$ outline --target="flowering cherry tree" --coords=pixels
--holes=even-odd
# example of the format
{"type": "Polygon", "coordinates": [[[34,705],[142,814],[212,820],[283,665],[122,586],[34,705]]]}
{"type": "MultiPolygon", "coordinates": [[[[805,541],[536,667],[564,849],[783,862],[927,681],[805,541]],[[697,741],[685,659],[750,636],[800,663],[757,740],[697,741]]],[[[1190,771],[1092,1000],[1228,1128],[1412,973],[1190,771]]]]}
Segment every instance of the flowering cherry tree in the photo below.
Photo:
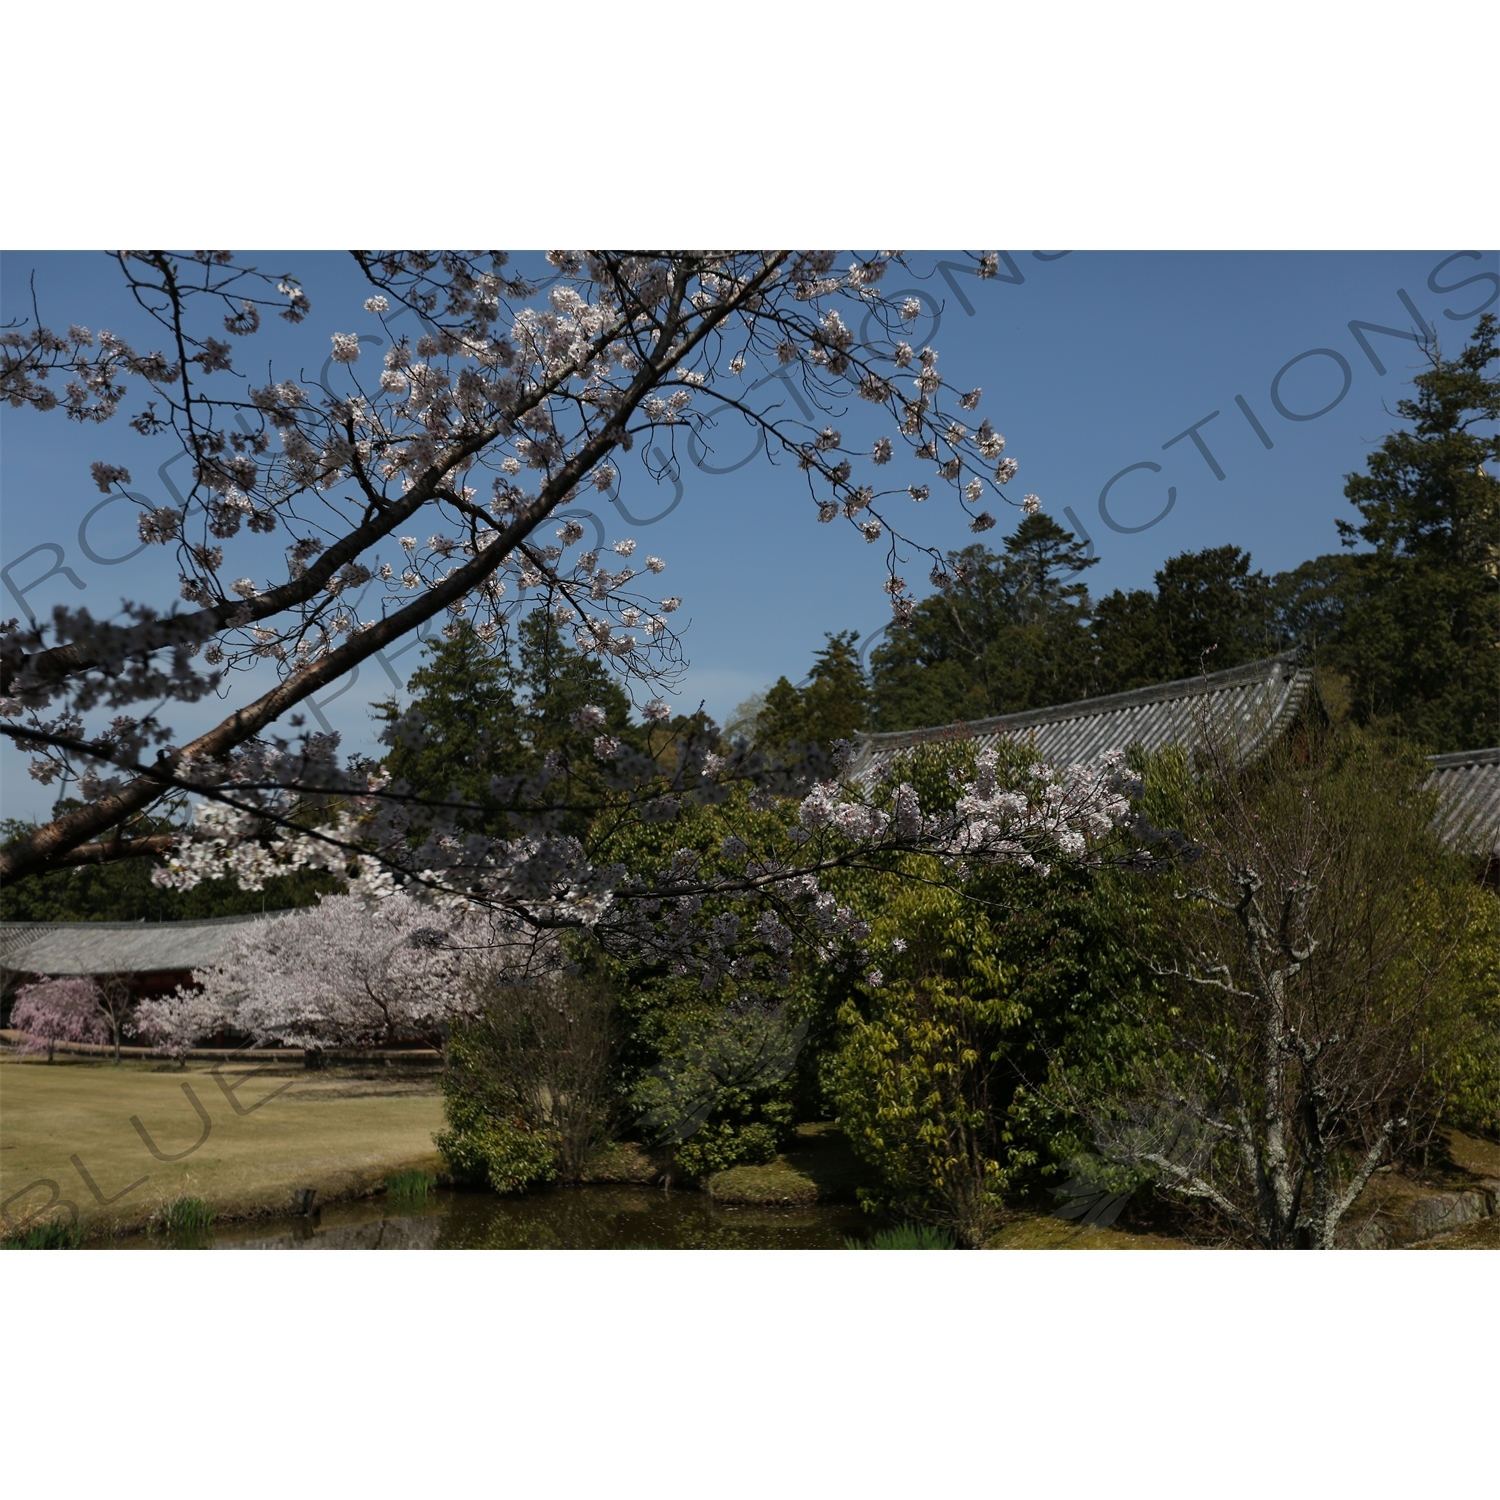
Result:
{"type": "Polygon", "coordinates": [[[56,1044],[60,1042],[102,1044],[110,1039],[111,1030],[109,1020],[100,1004],[99,988],[90,980],[85,978],[48,979],[18,990],[11,1018],[12,1028],[22,1033],[24,1038],[19,1049],[23,1055],[46,1050],[48,1062],[52,1062],[56,1044]]]}
{"type": "MultiPolygon", "coordinates": [[[[917,351],[900,335],[921,309],[880,293],[893,253],[857,256],[841,271],[827,252],[629,254],[552,252],[525,274],[502,254],[356,253],[371,290],[366,313],[387,343],[380,369],[364,373],[359,332],[332,332],[327,381],[306,388],[287,378],[256,385],[237,373],[236,350],[273,314],[300,325],[311,312],[301,283],[237,265],[227,253],[121,252],[117,259],[128,292],[160,325],[165,353],[138,349],[111,333],[26,326],[0,334],[0,397],[87,423],[107,422],[136,387],[146,400],[129,425],[145,437],[172,433],[191,461],[193,482],[179,507],[138,506],[142,541],[175,550],[186,611],[168,601],[130,606],[118,621],[62,608],[38,628],[11,622],[0,643],[6,733],[34,753],[36,776],[76,775],[85,801],[0,856],[4,878],[86,857],[79,851],[179,788],[199,790],[270,726],[374,653],[434,617],[469,618],[488,640],[510,630],[518,612],[547,607],[586,649],[642,679],[671,673],[678,646],[667,621],[681,597],[643,591],[667,566],[623,538],[608,556],[583,546],[584,526],[557,513],[587,490],[617,487],[624,456],[638,449],[646,481],[675,471],[683,443],[709,446],[728,420],[748,422],[773,456],[805,474],[813,516],[889,546],[888,590],[899,618],[912,602],[895,569],[903,529],[892,504],[929,498],[933,474],[980,530],[995,524],[983,505],[1015,471],[992,424],[972,418],[982,392],[950,389],[930,348],[917,351]],[[279,680],[183,746],[153,708],[132,716],[130,705],[231,692],[237,669],[273,661],[279,680]],[[890,430],[858,449],[821,417],[855,394],[872,404],[890,430]],[[902,442],[930,482],[878,486],[854,469],[884,470],[902,442]],[[280,578],[255,577],[258,535],[287,537],[280,578]],[[799,394],[795,414],[754,394],[757,374],[799,394]],[[49,382],[56,373],[71,375],[60,397],[49,382]],[[426,330],[413,341],[402,315],[426,330]]],[[[92,466],[100,491],[126,495],[131,473],[116,454],[92,466]]],[[[996,274],[996,256],[975,259],[980,277],[996,274]]],[[[136,853],[116,838],[108,855],[136,853]]]]}
{"type": "MultiPolygon", "coordinates": [[[[1134,808],[1141,785],[1115,752],[1093,767],[1031,765],[1018,775],[1001,776],[996,751],[979,752],[972,778],[958,777],[956,806],[927,813],[910,782],[855,777],[851,744],[838,742],[833,777],[806,786],[806,777],[762,774],[746,750],[727,758],[689,739],[670,775],[636,752],[621,752],[582,783],[602,805],[612,789],[631,799],[642,822],[670,822],[692,801],[715,803],[751,784],[747,808],[760,814],[755,841],[731,834],[711,859],[684,847],[653,869],[611,858],[608,843],[536,828],[504,840],[454,830],[449,819],[370,796],[342,798],[319,827],[267,830],[259,814],[205,803],[194,828],[155,878],[180,889],[227,873],[252,890],[273,874],[313,865],[341,870],[361,898],[389,899],[402,879],[436,906],[504,913],[541,938],[558,931],[587,930],[606,950],[700,978],[705,990],[723,978],[787,981],[792,951],[801,938],[825,961],[867,963],[868,926],[821,884],[831,870],[892,867],[911,853],[935,856],[961,877],[978,864],[1014,864],[1046,876],[1055,860],[1097,859],[1099,847],[1118,828],[1147,840],[1159,838],[1134,808]]],[[[535,803],[552,775],[574,777],[574,771],[552,767],[523,790],[535,803]]]]}
{"type": "Polygon", "coordinates": [[[556,967],[556,955],[482,913],[438,909],[398,892],[376,905],[351,896],[323,897],[319,907],[236,928],[218,962],[193,973],[194,985],[139,1005],[134,1028],[167,1055],[180,1055],[221,1028],[239,1032],[258,1044],[276,1043],[314,1050],[399,1041],[442,1047],[451,1022],[473,1016],[496,984],[515,984],[556,967]]]}
{"type": "MultiPolygon", "coordinates": [[[[321,380],[242,377],[235,352],[272,315],[301,326],[312,310],[301,282],[239,265],[226,253],[125,252],[116,257],[129,294],[160,326],[164,353],[136,348],[109,332],[25,326],[0,334],[0,397],[87,423],[107,422],[135,388],[145,401],[128,425],[144,437],[174,436],[191,462],[192,485],[177,507],[135,501],[123,452],[93,464],[98,488],[137,503],[142,542],[174,550],[181,600],[133,605],[113,621],[59,606],[45,626],[11,622],[0,636],[0,731],[29,752],[39,780],[72,779],[82,802],[0,852],[0,880],[73,862],[172,851],[169,884],[228,873],[253,889],[271,870],[320,863],[351,877],[360,895],[421,888],[437,901],[500,912],[538,932],[576,926],[712,977],[731,970],[747,931],[715,902],[750,901],[755,944],[779,968],[801,916],[827,941],[849,937],[853,920],[819,887],[820,871],[902,851],[1035,864],[1079,856],[1130,813],[1119,767],[1042,772],[1022,789],[1002,789],[982,766],[957,813],[925,813],[911,787],[865,786],[849,778],[849,758],[778,767],[687,732],[671,749],[646,757],[603,730],[604,713],[585,708],[574,726],[593,735],[586,765],[553,752],[536,774],[494,789],[512,813],[513,837],[469,833],[461,807],[418,797],[324,735],[275,736],[300,704],[418,626],[439,618],[505,651],[525,614],[538,610],[640,690],[648,725],[672,717],[664,697],[683,660],[670,619],[683,600],[656,583],[667,563],[623,537],[606,550],[566,508],[587,493],[674,477],[683,447],[712,450],[730,424],[745,424],[772,463],[802,475],[811,523],[847,525],[853,540],[885,545],[885,589],[898,622],[915,606],[900,568],[926,557],[934,587],[954,584],[940,553],[909,535],[905,517],[943,496],[981,533],[1018,466],[992,422],[977,414],[983,392],[950,384],[934,350],[908,341],[921,305],[881,290],[899,252],[836,257],[830,252],[550,252],[523,269],[500,253],[356,252],[385,354],[372,370],[356,331],[331,330],[321,380]],[[628,870],[557,827],[562,802],[669,822],[686,802],[719,799],[748,786],[759,809],[795,797],[799,821],[777,843],[708,868],[683,854],[655,871],[628,870]],[[180,745],[158,705],[228,695],[233,711],[180,745]],[[170,799],[199,799],[191,835],[129,834],[133,821],[170,799]],[[273,577],[262,570],[270,535],[287,538],[273,577]]],[[[387,732],[420,739],[424,727],[409,716],[387,732]]],[[[996,275],[997,255],[975,255],[976,276],[996,275]]]]}

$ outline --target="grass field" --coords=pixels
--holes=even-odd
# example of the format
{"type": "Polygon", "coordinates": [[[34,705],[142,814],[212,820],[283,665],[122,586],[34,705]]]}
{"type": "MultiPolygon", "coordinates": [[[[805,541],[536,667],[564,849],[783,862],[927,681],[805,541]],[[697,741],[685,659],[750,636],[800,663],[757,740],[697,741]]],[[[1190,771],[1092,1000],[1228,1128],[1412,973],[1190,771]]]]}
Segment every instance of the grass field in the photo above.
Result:
{"type": "Polygon", "coordinates": [[[441,1100],[433,1081],[261,1075],[238,1063],[157,1072],[148,1064],[62,1063],[0,1061],[0,1198],[7,1230],[39,1216],[67,1216],[70,1204],[85,1225],[118,1231],[142,1226],[156,1208],[184,1195],[205,1198],[220,1219],[288,1210],[295,1191],[312,1187],[323,1201],[355,1196],[400,1171],[437,1170],[441,1163],[431,1138],[442,1126],[441,1100]]]}

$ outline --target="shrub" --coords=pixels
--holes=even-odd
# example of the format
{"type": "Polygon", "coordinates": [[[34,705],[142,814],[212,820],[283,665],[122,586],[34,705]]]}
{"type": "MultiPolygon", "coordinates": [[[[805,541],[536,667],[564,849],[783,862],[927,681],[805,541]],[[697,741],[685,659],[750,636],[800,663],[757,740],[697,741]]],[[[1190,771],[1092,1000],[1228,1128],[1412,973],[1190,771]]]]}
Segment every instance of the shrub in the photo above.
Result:
{"type": "Polygon", "coordinates": [[[898,1250],[950,1250],[958,1247],[953,1235],[944,1229],[931,1225],[906,1223],[877,1233],[867,1242],[850,1239],[846,1240],[846,1249],[898,1250]]]}
{"type": "Polygon", "coordinates": [[[676,1148],[676,1163],[689,1178],[706,1176],[738,1164],[763,1165],[775,1159],[779,1146],[778,1131],[769,1123],[752,1121],[741,1125],[722,1123],[705,1125],[676,1148]]]}
{"type": "Polygon", "coordinates": [[[552,975],[524,984],[492,986],[477,994],[476,1018],[455,1028],[450,1038],[443,1092],[450,1128],[438,1142],[458,1174],[470,1180],[491,1180],[503,1192],[560,1175],[570,1181],[581,1180],[586,1162],[614,1136],[618,1110],[616,1059],[618,1048],[617,1008],[613,993],[605,983],[582,975],[552,975]]]}
{"type": "Polygon", "coordinates": [[[807,1022],[794,1020],[789,1007],[745,1000],[711,1008],[706,1015],[681,1017],[664,1042],[660,1062],[638,1082],[633,1095],[642,1130],[653,1144],[673,1147],[677,1166],[687,1176],[700,1177],[741,1163],[756,1165],[772,1161],[793,1124],[792,1073],[807,1034],[807,1022]]]}
{"type": "MultiPolygon", "coordinates": [[[[834,872],[826,884],[871,923],[870,961],[883,972],[883,984],[867,985],[857,971],[826,964],[818,975],[811,1041],[819,1049],[822,1100],[842,1121],[861,1157],[885,1177],[886,1192],[865,1195],[881,1211],[957,1225],[956,1213],[978,1213],[973,1235],[984,1240],[999,1197],[1037,1196],[1061,1164],[1085,1145],[1076,1119],[1046,1086],[1058,1065],[1110,1086],[1153,1041],[1141,1021],[1146,996],[1159,984],[1135,949],[1153,914],[1140,878],[1113,872],[1108,849],[1102,867],[1057,864],[1046,876],[1016,866],[964,873],[914,859],[897,879],[867,871],[834,872]],[[970,1164],[961,1178],[953,1173],[963,1156],[970,1164]],[[867,1085],[878,1075],[879,1106],[867,1085]],[[892,1111],[891,1124],[875,1116],[879,1108],[892,1111]]],[[[899,763],[890,780],[905,779],[918,789],[924,807],[940,808],[958,797],[951,778],[972,775],[974,746],[959,742],[923,748],[899,763]]],[[[996,772],[1007,785],[1025,786],[1033,757],[1028,746],[1009,744],[996,772]]]]}
{"type": "Polygon", "coordinates": [[[211,1226],[215,1215],[212,1206],[203,1198],[192,1196],[180,1196],[158,1207],[149,1221],[150,1232],[168,1234],[192,1234],[206,1230],[211,1226]]]}
{"type": "Polygon", "coordinates": [[[452,1054],[461,1061],[444,1076],[445,1112],[450,1126],[434,1138],[455,1179],[471,1185],[487,1185],[499,1193],[514,1193],[555,1179],[558,1173],[556,1141],[531,1129],[515,1115],[506,1116],[503,1102],[485,1098],[484,1079],[476,1079],[471,1068],[464,1065],[466,1050],[463,1040],[456,1039],[452,1054]]]}
{"type": "Polygon", "coordinates": [[[83,1247],[85,1235],[80,1226],[67,1224],[60,1221],[50,1221],[45,1223],[34,1225],[22,1232],[6,1237],[0,1244],[1,1249],[74,1249],[83,1247]]]}
{"type": "Polygon", "coordinates": [[[387,1177],[385,1183],[388,1199],[416,1202],[424,1201],[436,1185],[436,1179],[426,1171],[414,1170],[387,1177]]]}
{"type": "Polygon", "coordinates": [[[1445,1056],[1442,1046],[1432,1047],[1435,1058],[1430,1080],[1434,1121],[1493,1138],[1500,1134],[1500,903],[1493,892],[1474,885],[1438,893],[1427,887],[1413,892],[1412,914],[1429,933],[1448,929],[1453,949],[1438,1015],[1439,1031],[1458,1032],[1445,1056]]]}

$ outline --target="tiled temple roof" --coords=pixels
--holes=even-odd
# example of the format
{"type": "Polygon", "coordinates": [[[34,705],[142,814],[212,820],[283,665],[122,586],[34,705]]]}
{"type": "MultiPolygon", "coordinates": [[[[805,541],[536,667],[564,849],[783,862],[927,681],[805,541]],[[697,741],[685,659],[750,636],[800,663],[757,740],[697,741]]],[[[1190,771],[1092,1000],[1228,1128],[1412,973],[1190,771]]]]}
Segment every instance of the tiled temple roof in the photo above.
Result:
{"type": "MultiPolygon", "coordinates": [[[[853,774],[862,778],[877,771],[897,753],[922,745],[971,738],[984,748],[1003,738],[1033,742],[1042,760],[1059,765],[1096,763],[1106,751],[1141,745],[1150,752],[1168,745],[1192,745],[1200,741],[1204,719],[1229,729],[1242,762],[1253,759],[1269,741],[1289,728],[1314,692],[1313,674],[1295,651],[1225,671],[1041,709],[964,723],[862,736],[853,774]]],[[[1447,838],[1500,858],[1500,748],[1431,756],[1433,771],[1427,785],[1438,792],[1441,805],[1439,825],[1447,838]]]]}
{"type": "Polygon", "coordinates": [[[1140,744],[1153,751],[1172,744],[1193,744],[1199,739],[1204,715],[1230,729],[1242,760],[1253,759],[1262,746],[1290,727],[1312,691],[1313,675],[1294,651],[1225,671],[1031,711],[944,726],[863,736],[854,771],[859,777],[877,769],[895,754],[918,745],[973,738],[984,748],[1003,738],[1033,741],[1042,759],[1055,765],[1092,764],[1108,751],[1140,744]]]}
{"type": "Polygon", "coordinates": [[[1440,801],[1439,827],[1450,840],[1473,848],[1475,852],[1500,858],[1500,747],[1432,756],[1430,760],[1433,770],[1427,785],[1437,791],[1440,801]]]}
{"type": "Polygon", "coordinates": [[[274,914],[257,913],[191,921],[135,922],[0,923],[0,964],[11,970],[52,976],[186,971],[214,963],[234,926],[271,919],[274,914]]]}

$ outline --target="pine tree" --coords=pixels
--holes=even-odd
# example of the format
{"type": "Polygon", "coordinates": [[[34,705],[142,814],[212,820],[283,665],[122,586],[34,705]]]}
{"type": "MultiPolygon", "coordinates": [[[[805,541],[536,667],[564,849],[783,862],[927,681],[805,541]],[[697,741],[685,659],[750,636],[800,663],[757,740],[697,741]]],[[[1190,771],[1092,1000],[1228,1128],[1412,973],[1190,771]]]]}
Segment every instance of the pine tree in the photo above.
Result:
{"type": "Polygon", "coordinates": [[[1039,707],[1084,695],[1089,686],[1088,590],[1076,577],[1095,562],[1076,538],[1047,516],[1025,517],[998,555],[978,544],[948,555],[947,569],[956,582],[919,604],[909,624],[895,629],[872,657],[874,717],[878,729],[894,729],[941,724],[1039,707]]]}
{"type": "Polygon", "coordinates": [[[1388,436],[1367,462],[1367,473],[1347,475],[1345,493],[1363,521],[1338,523],[1346,547],[1365,542],[1374,550],[1351,558],[1350,602],[1332,660],[1349,678],[1354,713],[1364,722],[1382,724],[1439,752],[1495,745],[1500,693],[1500,598],[1496,571],[1500,560],[1500,481],[1484,467],[1500,458],[1500,437],[1474,430],[1500,417],[1500,380],[1487,373],[1499,357],[1496,318],[1486,313],[1464,351],[1450,360],[1431,350],[1431,368],[1415,377],[1416,395],[1399,401],[1396,412],[1410,425],[1388,436]]]}
{"type": "Polygon", "coordinates": [[[1279,648],[1273,625],[1272,583],[1261,572],[1251,570],[1251,555],[1232,545],[1181,553],[1167,560],[1155,575],[1155,592],[1140,590],[1110,593],[1094,608],[1092,625],[1096,652],[1098,692],[1115,692],[1229,668],[1258,659],[1279,648]]]}
{"type": "Polygon", "coordinates": [[[864,668],[857,653],[858,632],[827,633],[825,646],[814,653],[814,663],[806,688],[795,687],[784,675],[768,690],[756,721],[755,741],[760,748],[779,752],[795,745],[828,749],[836,739],[851,739],[868,724],[869,690],[864,668]]]}

